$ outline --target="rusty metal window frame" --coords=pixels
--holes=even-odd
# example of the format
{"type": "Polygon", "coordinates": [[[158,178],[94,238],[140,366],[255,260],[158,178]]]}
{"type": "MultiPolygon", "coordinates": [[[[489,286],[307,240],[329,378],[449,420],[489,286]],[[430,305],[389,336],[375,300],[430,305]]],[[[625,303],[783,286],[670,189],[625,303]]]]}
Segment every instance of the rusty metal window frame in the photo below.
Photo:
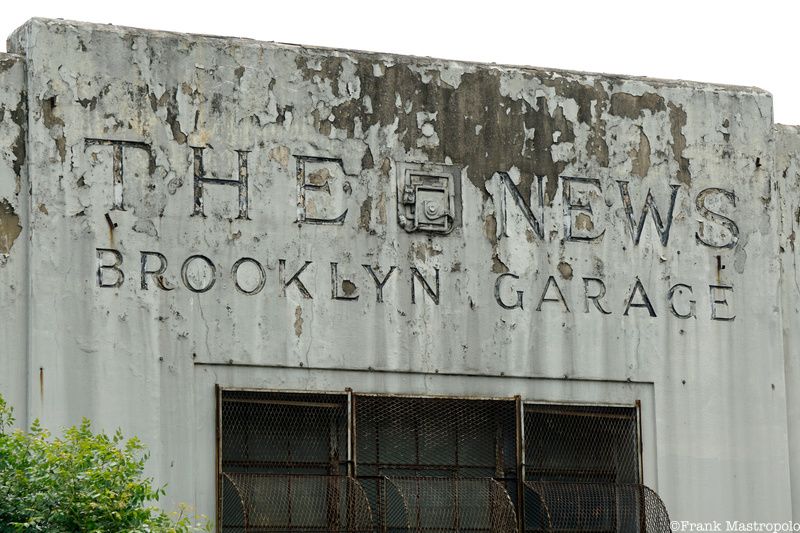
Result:
{"type": "MultiPolygon", "coordinates": [[[[272,395],[322,398],[326,395],[337,398],[341,403],[346,397],[346,454],[344,475],[356,481],[364,476],[359,472],[360,463],[358,459],[358,399],[372,398],[378,401],[400,401],[405,400],[426,402],[438,400],[453,402],[477,402],[470,405],[477,405],[481,402],[496,402],[498,406],[506,403],[513,414],[515,453],[512,460],[514,464],[514,476],[500,479],[507,485],[513,483],[514,500],[520,532],[525,530],[524,516],[526,487],[529,464],[526,455],[527,442],[526,427],[526,413],[539,407],[553,413],[562,410],[610,410],[619,409],[630,410],[631,415],[624,416],[635,424],[636,438],[635,447],[636,459],[638,463],[637,482],[641,483],[643,471],[641,407],[638,400],[633,404],[548,402],[542,401],[525,401],[519,396],[503,396],[499,397],[409,394],[369,393],[355,393],[349,388],[342,391],[321,391],[257,388],[224,388],[216,385],[216,425],[217,437],[216,456],[217,530],[222,532],[223,499],[222,495],[225,470],[223,462],[223,432],[225,421],[223,415],[223,405],[226,395],[241,393],[257,395],[272,395]]],[[[303,400],[285,402],[300,406],[303,400]]],[[[376,516],[376,527],[380,524],[381,517],[376,516]]]]}
{"type": "MultiPolygon", "coordinates": [[[[351,457],[349,424],[351,395],[346,391],[319,391],[251,388],[224,388],[216,386],[217,440],[216,453],[216,496],[217,506],[216,531],[231,530],[248,531],[244,495],[253,492],[253,485],[270,486],[282,482],[278,477],[292,478],[295,485],[303,486],[315,478],[336,478],[349,479],[348,473],[351,467],[351,457]],[[231,404],[257,405],[307,409],[339,409],[343,424],[333,435],[331,425],[327,429],[328,439],[345,437],[335,444],[337,451],[345,451],[345,456],[336,461],[336,466],[332,462],[334,457],[330,456],[328,461],[292,461],[289,452],[289,460],[257,461],[251,464],[257,472],[252,473],[250,487],[246,486],[236,473],[237,467],[242,467],[245,463],[233,464],[234,468],[230,470],[231,463],[225,461],[225,409],[231,404]],[[244,521],[241,526],[223,524],[226,485],[230,493],[231,487],[237,492],[241,502],[244,521]],[[298,468],[307,468],[306,472],[297,473],[292,470],[298,468]],[[330,397],[331,402],[319,401],[330,397]],[[264,398],[246,398],[247,395],[264,398]],[[329,470],[325,476],[325,469],[329,470]]],[[[345,487],[349,503],[352,499],[350,494],[359,492],[360,488],[349,482],[345,487]]],[[[328,486],[328,490],[341,490],[336,482],[332,485],[322,480],[328,486]]],[[[328,511],[329,519],[336,519],[336,509],[328,511]]],[[[331,441],[328,449],[329,453],[334,445],[331,441]]]]}
{"type": "MultiPolygon", "coordinates": [[[[357,404],[360,399],[367,398],[373,398],[381,400],[435,401],[439,400],[451,402],[487,402],[507,403],[512,410],[517,397],[494,397],[472,396],[440,395],[369,393],[353,392],[353,419],[352,424],[354,439],[353,443],[354,451],[353,459],[355,471],[357,474],[359,465],[368,466],[380,466],[381,463],[367,463],[358,460],[356,449],[358,426],[357,422],[358,412],[357,404]]],[[[486,469],[493,468],[497,469],[499,465],[495,463],[494,465],[423,465],[417,464],[397,465],[398,468],[406,466],[411,470],[417,467],[421,470],[439,468],[482,468],[486,469]]],[[[514,472],[519,472],[519,464],[516,460],[514,472]]],[[[512,475],[510,479],[516,479],[517,475],[512,475]]],[[[516,413],[514,421],[516,424],[516,413]]]]}
{"type": "MultiPolygon", "coordinates": [[[[649,489],[643,485],[643,455],[641,413],[641,404],[638,399],[633,405],[599,404],[548,402],[525,402],[523,406],[523,432],[529,432],[524,441],[523,460],[524,491],[527,499],[519,509],[521,531],[582,531],[589,523],[592,531],[613,533],[638,521],[639,531],[647,531],[645,505],[651,506],[652,499],[648,494],[649,489]],[[545,518],[541,516],[534,520],[536,527],[532,527],[530,508],[535,506],[547,509],[545,518]],[[592,457],[589,466],[569,456],[571,452],[580,457],[592,457]],[[553,424],[559,429],[550,437],[552,441],[548,443],[547,424],[553,424]],[[559,438],[572,443],[572,449],[563,446],[559,438]],[[568,468],[557,464],[564,459],[560,454],[565,454],[568,468]],[[548,456],[548,450],[554,451],[555,458],[548,456]],[[531,447],[542,448],[532,452],[531,447]]],[[[649,511],[657,516],[661,511],[649,511]]]]}
{"type": "MultiPolygon", "coordinates": [[[[573,417],[577,420],[583,419],[594,420],[626,420],[631,423],[630,430],[634,439],[629,450],[631,454],[629,460],[634,461],[634,478],[616,481],[631,483],[642,483],[643,477],[643,465],[641,415],[641,406],[638,400],[633,404],[589,403],[575,403],[528,401],[523,402],[523,411],[522,430],[524,434],[530,432],[527,414],[551,415],[557,417],[573,417]]],[[[562,472],[539,472],[555,475],[594,478],[598,482],[600,477],[612,475],[610,472],[598,470],[594,471],[587,470],[583,471],[576,469],[570,472],[566,470],[562,472]]],[[[527,437],[534,437],[526,434],[523,440],[524,446],[523,452],[525,473],[528,477],[533,466],[527,455],[530,442],[527,437]]],[[[612,428],[612,430],[620,430],[621,428],[612,428]]]]}
{"type": "Polygon", "coordinates": [[[354,393],[355,433],[361,440],[355,446],[356,479],[362,480],[374,506],[375,521],[385,527],[397,523],[396,505],[385,499],[391,488],[407,497],[407,511],[417,515],[408,517],[411,529],[426,529],[421,515],[427,515],[428,519],[443,520],[444,516],[431,517],[437,512],[424,503],[426,499],[448,502],[453,531],[464,529],[459,526],[470,507],[461,507],[459,492],[468,486],[484,495],[486,508],[470,518],[475,521],[496,526],[500,516],[508,517],[506,509],[510,506],[515,523],[514,507],[510,499],[519,489],[519,456],[517,398],[443,395],[354,393]],[[399,455],[406,460],[398,460],[396,446],[387,454],[381,455],[381,444],[386,436],[381,434],[385,420],[390,420],[391,433],[403,427],[403,434],[413,436],[413,459],[409,459],[409,449],[399,455]],[[361,444],[366,434],[374,440],[373,455],[367,461],[363,457],[364,448],[361,444]],[[373,425],[366,431],[358,426],[361,417],[369,418],[373,425]],[[493,423],[489,433],[482,421],[493,423]],[[374,418],[386,415],[383,422],[374,418]],[[365,409],[364,402],[373,404],[365,409]],[[485,434],[485,439],[474,433],[485,434]],[[438,461],[430,460],[438,455],[438,461]],[[507,496],[501,498],[499,491],[507,496]]]}

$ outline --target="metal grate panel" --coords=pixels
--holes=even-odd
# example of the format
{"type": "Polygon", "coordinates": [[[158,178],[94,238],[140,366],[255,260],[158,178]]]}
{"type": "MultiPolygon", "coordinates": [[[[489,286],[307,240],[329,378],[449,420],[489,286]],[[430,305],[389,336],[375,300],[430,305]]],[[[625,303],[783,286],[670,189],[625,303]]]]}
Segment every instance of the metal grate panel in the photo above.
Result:
{"type": "Polygon", "coordinates": [[[640,482],[639,442],[637,412],[634,407],[580,406],[541,404],[525,404],[524,409],[525,458],[525,481],[538,481],[634,483],[640,482]]]}
{"type": "Polygon", "coordinates": [[[273,473],[331,475],[346,473],[347,455],[347,425],[348,415],[346,395],[321,394],[298,394],[278,392],[222,391],[222,431],[221,460],[223,472],[273,473]]]}
{"type": "Polygon", "coordinates": [[[506,400],[356,395],[354,399],[357,437],[356,456],[359,476],[432,476],[491,477],[503,479],[516,478],[516,435],[515,404],[513,399],[506,400]]]}
{"type": "Polygon", "coordinates": [[[472,531],[613,532],[669,532],[669,519],[659,497],[640,483],[638,410],[633,407],[584,406],[523,403],[520,398],[481,399],[449,397],[418,397],[369,394],[222,390],[219,395],[219,516],[221,532],[404,531],[472,531]]]}
{"type": "Polygon", "coordinates": [[[524,516],[525,532],[559,533],[589,531],[615,533],[667,533],[671,531],[669,516],[663,503],[655,492],[640,484],[584,483],[541,482],[525,482],[525,509],[524,516]]]}
{"type": "Polygon", "coordinates": [[[509,495],[500,483],[490,478],[473,478],[410,477],[406,478],[386,478],[382,495],[384,514],[382,521],[386,531],[464,532],[486,532],[509,533],[517,531],[517,522],[515,510],[509,495]]]}
{"type": "Polygon", "coordinates": [[[362,481],[378,522],[388,515],[381,494],[385,494],[384,478],[454,478],[495,478],[515,497],[517,472],[516,443],[516,405],[514,399],[481,399],[363,395],[354,395],[355,428],[356,438],[355,449],[356,477],[362,481]]]}
{"type": "Polygon", "coordinates": [[[364,491],[357,481],[347,476],[312,476],[268,474],[225,473],[222,478],[235,492],[241,508],[228,511],[240,519],[241,525],[236,528],[248,533],[255,532],[335,532],[370,533],[374,531],[371,510],[364,491]]]}

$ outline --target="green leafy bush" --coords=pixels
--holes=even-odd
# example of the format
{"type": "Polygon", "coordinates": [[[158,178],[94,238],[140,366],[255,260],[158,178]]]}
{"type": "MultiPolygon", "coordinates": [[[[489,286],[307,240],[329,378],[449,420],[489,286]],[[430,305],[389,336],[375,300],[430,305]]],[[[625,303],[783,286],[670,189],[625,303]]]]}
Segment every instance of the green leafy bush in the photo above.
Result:
{"type": "Polygon", "coordinates": [[[112,435],[93,432],[90,422],[86,419],[78,426],[68,428],[62,437],[54,437],[36,421],[27,432],[12,429],[12,410],[0,395],[0,532],[99,533],[182,533],[211,530],[209,523],[195,523],[184,508],[169,516],[154,505],[164,493],[163,488],[155,487],[152,479],[142,477],[147,456],[142,444],[135,438],[125,440],[119,431],[112,435]]]}

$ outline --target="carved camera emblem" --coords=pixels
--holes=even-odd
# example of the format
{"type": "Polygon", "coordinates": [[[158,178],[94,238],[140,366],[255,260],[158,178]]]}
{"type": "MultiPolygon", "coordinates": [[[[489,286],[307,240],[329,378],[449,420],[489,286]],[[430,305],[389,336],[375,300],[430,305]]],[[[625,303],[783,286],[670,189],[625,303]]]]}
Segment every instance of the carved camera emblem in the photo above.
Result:
{"type": "Polygon", "coordinates": [[[401,226],[408,232],[420,231],[445,234],[449,233],[460,224],[461,206],[461,192],[460,188],[461,168],[456,166],[428,163],[400,163],[398,170],[398,219],[401,226]]]}

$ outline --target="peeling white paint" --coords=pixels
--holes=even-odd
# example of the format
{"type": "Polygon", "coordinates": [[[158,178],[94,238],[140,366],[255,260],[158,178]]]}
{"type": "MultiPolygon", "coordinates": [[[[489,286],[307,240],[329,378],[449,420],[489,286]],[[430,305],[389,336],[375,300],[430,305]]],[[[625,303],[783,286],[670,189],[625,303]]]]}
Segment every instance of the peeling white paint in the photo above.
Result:
{"type": "MultiPolygon", "coordinates": [[[[800,148],[796,129],[774,127],[769,94],[757,89],[448,62],[34,19],[12,36],[10,48],[27,58],[0,72],[0,194],[21,217],[22,233],[1,265],[3,345],[1,386],[27,422],[37,417],[53,428],[91,417],[99,426],[138,435],[152,448],[152,475],[169,486],[169,499],[214,514],[214,385],[413,393],[516,395],[553,401],[642,403],[644,477],[660,493],[674,519],[780,521],[800,516],[798,413],[792,396],[799,376],[792,357],[799,290],[793,276],[796,181],[800,148]],[[433,175],[436,164],[454,166],[458,177],[459,222],[448,235],[406,232],[397,221],[398,201],[412,204],[431,191],[408,193],[398,183],[404,168],[433,175]],[[20,127],[7,120],[25,86],[28,94],[28,158],[19,182],[33,177],[32,198],[17,184],[11,149],[20,127]],[[369,267],[384,276],[395,267],[379,298],[369,267]],[[600,310],[589,296],[599,279],[606,287],[600,310]],[[438,305],[411,268],[431,285],[439,273],[438,305]],[[551,276],[565,299],[543,292],[551,276]],[[644,304],[637,283],[646,290],[652,310],[644,304]],[[123,178],[115,187],[115,164],[123,178]],[[644,205],[652,207],[639,226],[644,205]]],[[[420,201],[415,215],[438,206],[420,201]]]]}
{"type": "Polygon", "coordinates": [[[24,63],[20,57],[8,54],[0,54],[0,149],[0,303],[0,385],[0,391],[8,403],[14,407],[18,425],[24,425],[28,417],[28,402],[26,382],[28,344],[25,332],[28,308],[28,288],[27,284],[29,224],[28,201],[28,182],[25,161],[25,129],[26,112],[24,63]]]}

